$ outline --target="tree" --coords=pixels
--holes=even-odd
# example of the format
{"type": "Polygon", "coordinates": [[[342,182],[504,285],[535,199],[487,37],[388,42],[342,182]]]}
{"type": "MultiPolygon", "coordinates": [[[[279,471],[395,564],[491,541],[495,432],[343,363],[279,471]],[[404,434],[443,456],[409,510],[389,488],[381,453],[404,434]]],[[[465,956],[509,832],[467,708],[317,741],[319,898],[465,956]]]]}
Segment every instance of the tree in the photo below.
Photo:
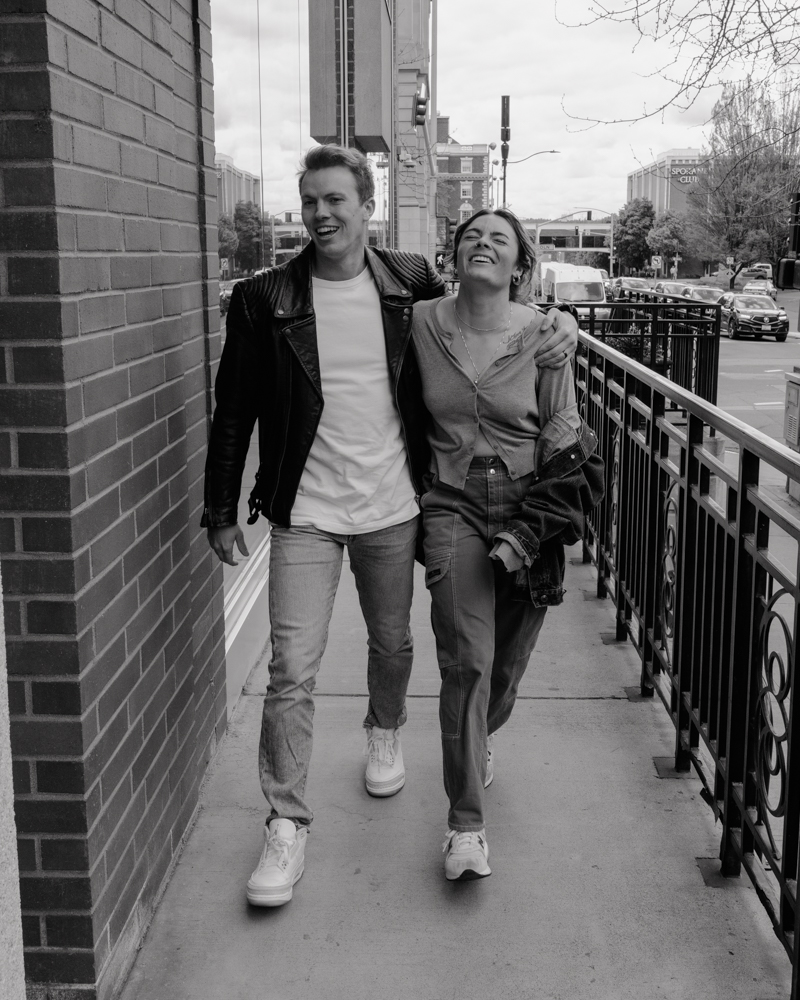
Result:
{"type": "Polygon", "coordinates": [[[234,214],[234,225],[238,241],[237,259],[244,270],[252,270],[265,265],[266,261],[262,264],[261,251],[261,242],[262,226],[258,206],[251,202],[240,201],[236,204],[234,214]]]}
{"type": "Polygon", "coordinates": [[[665,262],[671,262],[675,257],[687,255],[687,234],[685,221],[682,216],[668,210],[659,218],[654,226],[647,235],[646,240],[649,247],[653,254],[664,256],[665,262]]]}
{"type": "Polygon", "coordinates": [[[653,205],[649,199],[638,198],[631,201],[620,210],[615,226],[614,239],[616,256],[624,266],[637,270],[645,267],[650,255],[650,248],[647,241],[647,236],[655,223],[655,213],[653,205]]]}
{"type": "Polygon", "coordinates": [[[733,278],[744,266],[759,260],[776,261],[785,253],[789,230],[789,199],[800,183],[800,101],[785,80],[780,86],[755,85],[748,79],[725,89],[713,112],[709,149],[693,191],[687,201],[687,230],[695,255],[708,262],[722,261],[730,255],[735,259],[733,278]]]}
{"type": "Polygon", "coordinates": [[[239,241],[234,225],[233,221],[229,215],[222,214],[218,220],[218,253],[220,258],[232,258],[236,253],[238,247],[239,241]]]}
{"type": "MultiPolygon", "coordinates": [[[[673,95],[657,106],[642,109],[642,113],[613,121],[634,121],[661,115],[668,106],[690,107],[703,90],[741,77],[747,72],[756,84],[768,84],[800,61],[800,21],[797,16],[797,0],[684,0],[603,0],[602,4],[590,5],[590,17],[576,26],[605,21],[633,24],[642,39],[660,42],[669,53],[654,71],[673,84],[673,95]]],[[[585,119],[599,123],[599,119],[585,119]]]]}

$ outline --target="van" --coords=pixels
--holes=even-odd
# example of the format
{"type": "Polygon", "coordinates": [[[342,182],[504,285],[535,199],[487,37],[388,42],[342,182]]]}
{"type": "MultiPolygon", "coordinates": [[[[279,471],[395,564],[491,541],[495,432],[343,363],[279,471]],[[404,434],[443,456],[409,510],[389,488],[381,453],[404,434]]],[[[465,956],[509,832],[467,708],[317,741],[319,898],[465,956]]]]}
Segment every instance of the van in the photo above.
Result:
{"type": "MultiPolygon", "coordinates": [[[[568,303],[576,306],[579,315],[589,316],[589,309],[579,307],[591,305],[603,305],[607,302],[604,280],[600,270],[592,267],[543,260],[536,265],[532,281],[532,295],[537,302],[556,303],[568,303]]],[[[606,319],[609,315],[609,309],[595,309],[595,318],[606,319]]]]}

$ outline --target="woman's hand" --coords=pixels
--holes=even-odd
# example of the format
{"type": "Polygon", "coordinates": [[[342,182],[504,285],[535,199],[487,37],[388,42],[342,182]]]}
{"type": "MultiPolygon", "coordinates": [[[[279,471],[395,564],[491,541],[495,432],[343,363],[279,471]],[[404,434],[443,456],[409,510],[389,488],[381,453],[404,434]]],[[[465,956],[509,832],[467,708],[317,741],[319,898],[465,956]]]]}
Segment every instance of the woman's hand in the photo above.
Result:
{"type": "Polygon", "coordinates": [[[514,572],[523,567],[523,560],[510,543],[505,540],[501,540],[496,546],[491,554],[491,558],[495,559],[502,562],[507,572],[514,572]]]}
{"type": "Polygon", "coordinates": [[[550,309],[539,332],[542,339],[540,345],[535,353],[536,362],[539,366],[558,368],[563,366],[574,352],[578,341],[578,324],[571,314],[555,309],[550,309]]]}
{"type": "Polygon", "coordinates": [[[234,543],[238,548],[240,553],[245,557],[249,556],[242,531],[238,524],[221,527],[211,527],[207,529],[207,536],[210,547],[222,562],[232,566],[239,565],[233,558],[234,543]]]}

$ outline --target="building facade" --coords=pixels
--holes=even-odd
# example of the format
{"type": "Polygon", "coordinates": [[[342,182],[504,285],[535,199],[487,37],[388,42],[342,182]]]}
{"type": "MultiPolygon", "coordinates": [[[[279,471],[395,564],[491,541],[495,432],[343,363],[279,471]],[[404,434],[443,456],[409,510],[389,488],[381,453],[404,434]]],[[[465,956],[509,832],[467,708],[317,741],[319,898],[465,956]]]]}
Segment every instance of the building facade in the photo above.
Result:
{"type": "Polygon", "coordinates": [[[697,182],[702,160],[701,150],[692,148],[668,150],[659,154],[654,162],[628,174],[627,181],[627,202],[639,198],[646,198],[652,202],[658,216],[668,211],[680,213],[686,212],[687,196],[697,182]]]}
{"type": "MultiPolygon", "coordinates": [[[[0,149],[0,547],[24,966],[30,1000],[110,1000],[120,989],[197,808],[200,784],[227,721],[223,572],[200,528],[205,451],[220,338],[210,19],[209,2],[64,0],[57,4],[7,4],[0,8],[3,138],[0,149]]],[[[18,995],[2,987],[3,1000],[18,995]]]]}
{"type": "Polygon", "coordinates": [[[388,245],[404,250],[420,252],[432,259],[435,251],[435,164],[431,131],[431,108],[435,106],[435,6],[428,0],[386,0],[382,3],[355,2],[351,0],[309,0],[310,130],[315,140],[355,147],[366,153],[386,154],[386,228],[388,245]]]}
{"type": "Polygon", "coordinates": [[[257,206],[261,206],[261,190],[260,179],[254,175],[235,166],[233,158],[225,154],[218,153],[215,157],[215,167],[217,174],[218,208],[220,215],[228,215],[232,218],[237,202],[251,202],[257,206]]]}
{"type": "Polygon", "coordinates": [[[442,233],[450,231],[480,209],[490,207],[492,203],[490,161],[490,148],[488,144],[462,144],[454,142],[448,137],[449,117],[440,115],[437,120],[437,141],[435,149],[437,171],[436,180],[436,213],[439,226],[437,249],[445,251],[447,239],[442,233]]]}

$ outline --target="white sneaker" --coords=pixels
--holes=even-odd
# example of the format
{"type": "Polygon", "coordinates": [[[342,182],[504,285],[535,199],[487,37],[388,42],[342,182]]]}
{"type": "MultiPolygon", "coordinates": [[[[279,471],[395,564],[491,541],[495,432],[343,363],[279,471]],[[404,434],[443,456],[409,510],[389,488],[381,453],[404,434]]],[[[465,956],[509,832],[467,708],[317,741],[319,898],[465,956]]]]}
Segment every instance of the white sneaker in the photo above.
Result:
{"type": "Polygon", "coordinates": [[[251,905],[268,907],[279,906],[291,900],[294,885],[302,876],[304,869],[304,850],[308,832],[307,827],[296,828],[293,821],[282,817],[271,821],[264,831],[265,844],[257,867],[247,883],[247,899],[251,905]]]}
{"type": "Polygon", "coordinates": [[[371,796],[386,797],[396,794],[404,785],[405,775],[399,731],[398,729],[385,729],[370,726],[367,730],[367,745],[365,753],[368,757],[365,777],[366,789],[371,796]]]}
{"type": "Polygon", "coordinates": [[[486,877],[492,873],[488,863],[488,847],[484,830],[479,831],[461,832],[448,830],[442,848],[445,853],[445,875],[448,880],[470,880],[486,877]]]}
{"type": "Polygon", "coordinates": [[[487,735],[487,761],[486,774],[484,784],[485,789],[493,782],[493,750],[494,734],[487,735]]]}

